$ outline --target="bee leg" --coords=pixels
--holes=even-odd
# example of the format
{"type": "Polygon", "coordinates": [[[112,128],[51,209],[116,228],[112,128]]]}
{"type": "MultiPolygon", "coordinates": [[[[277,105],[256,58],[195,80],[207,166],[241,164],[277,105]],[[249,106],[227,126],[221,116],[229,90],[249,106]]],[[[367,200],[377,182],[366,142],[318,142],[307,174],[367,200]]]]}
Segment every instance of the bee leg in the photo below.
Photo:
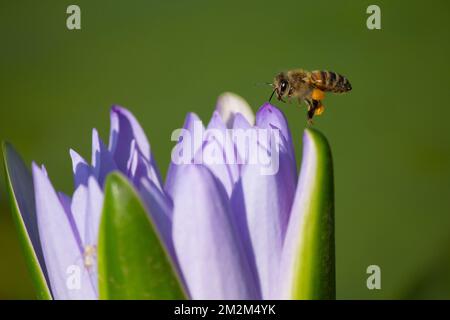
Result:
{"type": "Polygon", "coordinates": [[[320,102],[319,100],[318,105],[315,109],[315,115],[321,115],[324,111],[325,108],[321,101],[320,102]]]}
{"type": "Polygon", "coordinates": [[[308,124],[311,125],[313,124],[313,122],[312,120],[314,116],[315,112],[314,102],[308,99],[306,100],[305,100],[308,106],[307,116],[308,124]]]}
{"type": "Polygon", "coordinates": [[[315,113],[313,108],[312,107],[309,111],[308,109],[307,116],[308,120],[308,124],[312,125],[313,123],[313,118],[315,113]]]}
{"type": "Polygon", "coordinates": [[[276,97],[279,99],[277,100],[284,102],[282,103],[286,103],[285,99],[284,101],[283,98],[280,96],[276,97]]]}

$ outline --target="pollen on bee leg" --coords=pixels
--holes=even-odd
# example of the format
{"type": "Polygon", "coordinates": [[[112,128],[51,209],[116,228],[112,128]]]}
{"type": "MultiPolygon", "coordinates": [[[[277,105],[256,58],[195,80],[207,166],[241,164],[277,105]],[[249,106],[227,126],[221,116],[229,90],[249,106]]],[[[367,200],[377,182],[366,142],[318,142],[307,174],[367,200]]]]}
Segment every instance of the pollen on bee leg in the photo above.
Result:
{"type": "Polygon", "coordinates": [[[324,91],[320,90],[316,88],[314,90],[313,88],[312,96],[311,96],[313,100],[322,100],[325,98],[325,94],[324,91]]]}
{"type": "Polygon", "coordinates": [[[324,107],[322,104],[318,106],[315,110],[315,115],[321,115],[324,111],[324,107]]]}

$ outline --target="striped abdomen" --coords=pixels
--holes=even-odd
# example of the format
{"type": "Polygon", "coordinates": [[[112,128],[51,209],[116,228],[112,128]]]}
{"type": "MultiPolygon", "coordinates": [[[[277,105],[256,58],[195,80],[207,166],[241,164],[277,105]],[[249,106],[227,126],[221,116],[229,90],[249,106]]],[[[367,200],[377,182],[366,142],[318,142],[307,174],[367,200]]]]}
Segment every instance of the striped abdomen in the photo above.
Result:
{"type": "Polygon", "coordinates": [[[326,91],[337,93],[343,93],[351,90],[352,88],[350,83],[347,78],[337,73],[328,71],[312,71],[310,78],[311,84],[315,87],[321,90],[326,91]]]}

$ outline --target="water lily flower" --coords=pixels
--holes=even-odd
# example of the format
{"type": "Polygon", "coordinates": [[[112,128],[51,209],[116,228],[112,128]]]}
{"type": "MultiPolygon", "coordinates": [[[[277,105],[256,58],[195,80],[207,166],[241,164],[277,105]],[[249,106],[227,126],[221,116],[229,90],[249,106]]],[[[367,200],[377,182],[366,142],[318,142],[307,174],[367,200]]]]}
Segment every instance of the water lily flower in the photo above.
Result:
{"type": "MultiPolygon", "coordinates": [[[[111,283],[127,293],[129,283],[158,281],[157,277],[168,269],[175,275],[166,277],[178,285],[183,296],[192,299],[261,299],[334,298],[334,258],[333,185],[330,152],[325,138],[315,130],[306,129],[303,139],[303,157],[300,174],[298,178],[292,137],[285,117],[279,109],[267,103],[262,106],[255,116],[245,100],[229,92],[220,97],[212,117],[206,128],[195,113],[188,113],[183,128],[178,132],[165,184],[161,177],[143,129],[130,111],[115,105],[111,110],[111,126],[108,145],[104,144],[95,128],[92,135],[92,155],[90,163],[73,150],[69,150],[73,167],[74,191],[71,196],[55,191],[45,167],[32,163],[32,175],[9,144],[5,146],[5,161],[12,202],[31,269],[40,285],[41,297],[60,299],[94,299],[111,296],[103,295],[111,283]],[[119,254],[121,238],[108,235],[110,202],[123,192],[107,185],[117,173],[133,188],[146,215],[150,228],[156,235],[148,250],[132,257],[154,267],[155,273],[131,274],[132,262],[119,254]],[[105,266],[119,271],[120,275],[115,279],[105,272],[105,266]],[[103,242],[116,241],[117,246],[102,250],[103,242]],[[152,256],[155,245],[162,248],[163,255],[152,256]],[[109,266],[108,256],[117,257],[117,265],[109,266]],[[166,259],[170,264],[157,264],[166,259]]],[[[122,296],[164,298],[163,291],[175,288],[163,284],[149,294],[122,296]]],[[[133,235],[134,246],[146,241],[147,234],[133,235]]],[[[127,209],[120,212],[121,217],[131,217],[133,212],[127,209]]],[[[115,201],[125,207],[130,195],[115,201]]]]}

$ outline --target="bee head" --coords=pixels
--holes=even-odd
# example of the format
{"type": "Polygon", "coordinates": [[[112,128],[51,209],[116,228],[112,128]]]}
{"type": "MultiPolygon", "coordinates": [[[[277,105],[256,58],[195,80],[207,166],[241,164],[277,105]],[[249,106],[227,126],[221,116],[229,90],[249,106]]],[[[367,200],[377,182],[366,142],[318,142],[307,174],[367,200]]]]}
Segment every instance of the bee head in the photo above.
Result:
{"type": "Polygon", "coordinates": [[[273,94],[277,93],[277,98],[282,101],[282,97],[286,95],[289,91],[289,83],[285,74],[283,73],[279,73],[275,78],[273,84],[274,90],[269,100],[269,102],[273,95],[273,94]]]}

